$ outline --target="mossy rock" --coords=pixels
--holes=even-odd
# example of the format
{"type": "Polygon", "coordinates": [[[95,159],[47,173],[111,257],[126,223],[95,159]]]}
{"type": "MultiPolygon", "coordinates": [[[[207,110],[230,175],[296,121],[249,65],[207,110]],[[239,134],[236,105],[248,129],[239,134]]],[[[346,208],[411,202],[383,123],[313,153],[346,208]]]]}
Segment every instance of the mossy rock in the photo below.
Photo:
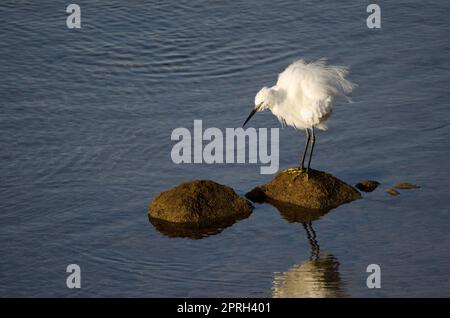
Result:
{"type": "Polygon", "coordinates": [[[304,170],[296,168],[289,168],[289,169],[279,172],[270,182],[256,188],[246,194],[246,197],[254,202],[259,202],[277,203],[274,205],[286,204],[319,211],[325,211],[337,207],[342,204],[351,202],[361,198],[360,192],[352,186],[325,172],[310,169],[308,173],[304,170]]]}
{"type": "Polygon", "coordinates": [[[245,218],[249,216],[253,210],[253,206],[246,200],[237,195],[233,189],[210,180],[193,180],[195,181],[186,182],[159,194],[155,198],[150,204],[148,210],[149,218],[180,224],[187,224],[197,226],[211,226],[217,224],[230,223],[230,219],[236,220],[245,218]]]}

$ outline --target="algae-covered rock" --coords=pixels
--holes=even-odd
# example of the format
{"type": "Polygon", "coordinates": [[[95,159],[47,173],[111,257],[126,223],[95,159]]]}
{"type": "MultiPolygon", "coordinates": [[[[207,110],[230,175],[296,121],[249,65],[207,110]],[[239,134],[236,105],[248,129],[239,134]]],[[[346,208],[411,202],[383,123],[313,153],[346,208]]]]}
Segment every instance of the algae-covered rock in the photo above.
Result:
{"type": "Polygon", "coordinates": [[[268,183],[258,187],[247,193],[246,197],[254,202],[266,202],[278,205],[286,204],[303,208],[323,211],[331,209],[345,203],[348,203],[357,199],[362,198],[360,192],[348,184],[325,172],[314,170],[305,171],[297,168],[291,168],[280,172],[268,183]]]}
{"type": "Polygon", "coordinates": [[[225,222],[229,223],[231,218],[235,220],[245,218],[251,214],[253,207],[248,201],[238,196],[232,188],[222,185],[210,180],[194,180],[194,181],[183,183],[173,188],[161,193],[153,200],[149,206],[148,214],[150,219],[162,220],[168,222],[201,226],[209,226],[225,222]]]}

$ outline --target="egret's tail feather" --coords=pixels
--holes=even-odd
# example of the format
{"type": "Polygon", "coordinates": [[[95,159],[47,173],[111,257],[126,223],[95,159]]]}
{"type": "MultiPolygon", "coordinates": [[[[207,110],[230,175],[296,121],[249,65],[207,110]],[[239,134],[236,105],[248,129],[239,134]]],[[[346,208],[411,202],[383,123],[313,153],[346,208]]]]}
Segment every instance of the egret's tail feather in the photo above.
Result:
{"type": "Polygon", "coordinates": [[[357,87],[357,84],[353,83],[345,78],[349,74],[349,70],[347,66],[327,66],[330,76],[330,84],[332,84],[337,95],[343,96],[349,103],[353,103],[352,102],[351,98],[346,95],[349,94],[357,87]]]}
{"type": "Polygon", "coordinates": [[[346,95],[351,93],[357,86],[357,84],[353,83],[345,78],[349,73],[349,69],[347,66],[337,65],[327,65],[327,58],[322,58],[308,64],[311,66],[315,73],[323,84],[327,86],[330,93],[337,96],[342,96],[347,99],[348,102],[352,103],[352,100],[346,95]]]}

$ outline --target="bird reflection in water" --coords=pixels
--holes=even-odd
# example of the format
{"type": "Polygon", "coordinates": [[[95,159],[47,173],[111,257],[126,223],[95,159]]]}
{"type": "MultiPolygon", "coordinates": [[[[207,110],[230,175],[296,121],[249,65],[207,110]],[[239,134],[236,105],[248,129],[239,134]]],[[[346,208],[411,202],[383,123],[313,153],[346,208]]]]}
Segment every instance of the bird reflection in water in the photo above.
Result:
{"type": "Polygon", "coordinates": [[[288,271],[275,274],[272,290],[272,296],[275,298],[330,298],[345,297],[342,287],[342,283],[339,272],[339,262],[333,255],[321,252],[317,239],[317,235],[312,226],[312,220],[316,220],[329,211],[309,211],[297,207],[297,213],[294,213],[294,206],[281,205],[272,203],[280,212],[284,218],[290,222],[298,222],[302,224],[307,236],[311,251],[309,260],[294,265],[288,271]]]}

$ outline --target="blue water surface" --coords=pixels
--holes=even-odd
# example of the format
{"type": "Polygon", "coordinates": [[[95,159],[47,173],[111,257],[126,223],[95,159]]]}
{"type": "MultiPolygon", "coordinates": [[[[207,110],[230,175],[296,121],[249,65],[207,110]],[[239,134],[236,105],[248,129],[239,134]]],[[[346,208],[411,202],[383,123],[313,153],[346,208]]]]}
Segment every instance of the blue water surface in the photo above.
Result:
{"type": "MultiPolygon", "coordinates": [[[[0,4],[0,158],[0,296],[44,297],[48,296],[205,297],[339,296],[362,297],[450,296],[450,164],[449,159],[450,119],[450,42],[449,3],[442,1],[378,1],[382,11],[382,29],[368,30],[366,8],[370,1],[156,1],[77,1],[81,8],[82,29],[66,28],[66,4],[60,1],[23,1],[3,0],[0,4]],[[320,265],[310,261],[311,247],[303,224],[287,222],[271,205],[257,205],[252,215],[217,234],[198,240],[168,237],[156,230],[147,218],[147,205],[157,193],[190,179],[211,179],[234,188],[241,195],[273,177],[261,174],[256,164],[174,164],[171,159],[171,132],[179,126],[192,130],[194,119],[202,119],[204,127],[240,127],[253,106],[255,93],[263,86],[273,85],[279,72],[298,58],[309,60],[323,57],[351,67],[350,79],[359,85],[352,96],[354,104],[338,101],[327,132],[319,132],[313,165],[352,184],[368,178],[382,182],[378,189],[358,201],[338,207],[312,224],[324,261],[320,265]],[[66,288],[66,266],[72,262],[81,266],[82,289],[66,288]],[[366,288],[367,265],[378,264],[381,268],[381,289],[366,288]],[[385,191],[397,182],[413,182],[422,188],[402,191],[398,197],[389,196],[385,191]]],[[[297,165],[303,145],[304,133],[286,127],[280,130],[280,168],[297,165]]],[[[251,122],[254,127],[280,127],[271,113],[257,114],[251,122]]]]}

